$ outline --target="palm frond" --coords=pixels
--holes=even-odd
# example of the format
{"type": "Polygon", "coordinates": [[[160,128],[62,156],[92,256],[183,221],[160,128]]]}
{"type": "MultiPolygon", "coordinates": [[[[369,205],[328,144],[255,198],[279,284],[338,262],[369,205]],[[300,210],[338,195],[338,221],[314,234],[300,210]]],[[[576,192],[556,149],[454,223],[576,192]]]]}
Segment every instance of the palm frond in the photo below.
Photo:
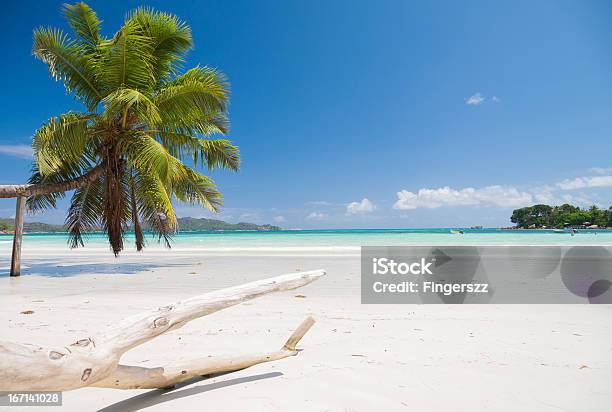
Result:
{"type": "Polygon", "coordinates": [[[152,39],[153,47],[152,53],[154,57],[153,64],[155,75],[158,80],[158,84],[168,80],[170,76],[176,73],[184,59],[184,55],[192,46],[192,38],[191,31],[188,25],[176,16],[171,14],[154,10],[150,8],[141,7],[128,14],[128,20],[139,26],[142,34],[152,39]]]}
{"type": "Polygon", "coordinates": [[[197,111],[181,116],[171,116],[166,113],[163,114],[164,119],[160,125],[159,133],[175,133],[191,135],[196,134],[207,137],[217,134],[227,134],[229,127],[229,122],[226,114],[222,112],[217,112],[204,114],[197,111]]]}
{"type": "Polygon", "coordinates": [[[104,209],[104,188],[103,179],[99,178],[85,186],[75,190],[72,197],[65,222],[66,227],[69,233],[69,244],[71,248],[75,248],[79,246],[84,246],[83,235],[87,233],[99,229],[104,209]]]}
{"type": "Polygon", "coordinates": [[[173,156],[181,158],[189,156],[197,168],[199,162],[210,170],[221,168],[237,171],[240,167],[240,157],[238,147],[234,146],[228,139],[204,139],[189,134],[176,132],[159,132],[157,134],[161,142],[173,156]]]}
{"type": "MultiPolygon", "coordinates": [[[[26,208],[31,213],[38,213],[49,209],[56,208],[57,201],[65,197],[65,193],[61,192],[57,193],[52,193],[44,195],[37,195],[29,197],[26,201],[26,208]]],[[[32,172],[28,182],[30,184],[43,184],[48,183],[53,184],[68,180],[74,177],[70,172],[61,171],[43,176],[39,171],[35,162],[32,167],[32,172]]]]}
{"type": "Polygon", "coordinates": [[[88,142],[89,136],[87,124],[91,117],[77,113],[69,113],[49,119],[46,123],[35,132],[32,143],[34,151],[34,156],[37,167],[40,174],[45,175],[55,172],[62,168],[67,164],[76,163],[82,159],[88,142]]]}
{"type": "Polygon", "coordinates": [[[157,125],[161,120],[160,113],[154,103],[144,94],[137,90],[126,88],[121,88],[111,93],[102,100],[105,108],[105,116],[110,117],[122,117],[123,127],[125,127],[125,122],[131,113],[135,116],[139,123],[143,123],[151,127],[157,125]]]}
{"type": "Polygon", "coordinates": [[[130,166],[138,170],[142,173],[147,173],[156,177],[166,184],[170,181],[172,173],[176,170],[176,164],[181,163],[178,159],[171,155],[161,143],[144,133],[136,131],[119,142],[118,149],[127,156],[127,160],[130,166]]]}
{"type": "Polygon", "coordinates": [[[170,104],[177,97],[184,96],[196,103],[200,103],[200,107],[208,107],[208,111],[223,110],[225,108],[229,94],[229,85],[225,76],[220,72],[212,68],[197,66],[172,80],[165,83],[163,88],[159,90],[156,96],[156,102],[160,105],[170,104]]]}
{"type": "Polygon", "coordinates": [[[82,44],[83,50],[89,53],[94,53],[100,42],[100,28],[101,22],[94,11],[86,3],[80,2],[73,4],[64,4],[62,9],[64,16],[75,35],[77,40],[82,44]]]}
{"type": "Polygon", "coordinates": [[[229,86],[225,78],[221,73],[209,68],[197,67],[167,83],[158,91],[153,99],[161,114],[163,124],[186,131],[195,131],[204,135],[209,135],[211,131],[221,130],[226,131],[227,127],[225,117],[229,92],[229,86]],[[216,126],[216,130],[211,130],[211,125],[216,126]]]}
{"type": "Polygon", "coordinates": [[[62,80],[68,93],[74,92],[76,99],[84,103],[90,111],[93,111],[103,96],[95,76],[94,64],[77,44],[59,29],[41,28],[34,29],[33,55],[47,64],[50,74],[57,80],[62,80]]]}
{"type": "Polygon", "coordinates": [[[96,72],[107,94],[121,88],[129,88],[143,91],[152,89],[156,83],[153,67],[153,40],[149,37],[141,34],[138,25],[127,20],[122,27],[111,40],[100,42],[100,52],[101,56],[98,63],[96,72]]]}
{"type": "MultiPolygon", "coordinates": [[[[86,153],[78,162],[72,163],[64,163],[61,168],[51,173],[44,175],[40,173],[36,162],[33,163],[31,176],[28,181],[29,184],[41,185],[53,185],[74,180],[89,173],[94,167],[94,156],[90,153],[86,153]]],[[[30,213],[38,213],[48,209],[56,207],[57,200],[64,198],[65,192],[52,192],[48,194],[38,194],[27,197],[26,206],[30,213]]]]}
{"type": "Polygon", "coordinates": [[[150,230],[157,236],[159,240],[163,240],[166,246],[170,247],[171,237],[178,231],[178,224],[171,200],[166,188],[159,178],[146,172],[142,173],[135,168],[134,178],[136,197],[138,200],[138,211],[146,227],[150,230]]]}
{"type": "Polygon", "coordinates": [[[198,173],[192,169],[182,164],[180,164],[171,186],[172,192],[176,199],[183,202],[204,207],[216,213],[222,204],[222,196],[211,179],[198,173]]]}

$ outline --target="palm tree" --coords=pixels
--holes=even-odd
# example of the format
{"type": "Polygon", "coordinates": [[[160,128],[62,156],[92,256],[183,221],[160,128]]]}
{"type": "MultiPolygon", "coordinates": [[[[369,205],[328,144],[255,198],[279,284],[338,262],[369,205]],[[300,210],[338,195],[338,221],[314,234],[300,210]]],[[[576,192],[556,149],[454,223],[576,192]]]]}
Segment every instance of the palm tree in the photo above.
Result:
{"type": "Polygon", "coordinates": [[[100,33],[101,22],[91,8],[84,3],[63,6],[63,13],[72,32],[72,38],[58,28],[39,28],[34,31],[33,55],[47,65],[52,76],[63,82],[65,87],[84,107],[83,112],[69,112],[50,119],[37,130],[33,137],[34,161],[30,185],[22,187],[22,194],[28,196],[27,207],[34,212],[55,207],[57,200],[65,195],[63,189],[74,189],[66,220],[70,247],[82,246],[84,233],[100,228],[104,229],[115,256],[124,248],[124,232],[133,225],[137,251],[146,246],[142,230],[149,229],[169,246],[171,237],[178,229],[172,201],[186,202],[217,211],[223,200],[212,180],[197,171],[198,167],[237,170],[239,166],[239,150],[226,139],[212,139],[212,135],[225,135],[228,129],[227,109],[229,86],[223,74],[211,68],[198,66],[181,73],[181,64],[192,45],[191,29],[174,15],[145,8],[136,9],[127,15],[121,28],[109,39],[100,33]],[[184,164],[185,160],[192,161],[194,168],[184,164]]]}

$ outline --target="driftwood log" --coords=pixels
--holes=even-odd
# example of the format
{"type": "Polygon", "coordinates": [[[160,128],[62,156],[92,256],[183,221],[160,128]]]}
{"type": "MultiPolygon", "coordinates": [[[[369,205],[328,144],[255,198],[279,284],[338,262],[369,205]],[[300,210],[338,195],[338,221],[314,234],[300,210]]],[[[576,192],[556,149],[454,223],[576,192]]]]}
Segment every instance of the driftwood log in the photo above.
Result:
{"type": "Polygon", "coordinates": [[[274,292],[294,289],[308,284],[324,275],[323,269],[309,272],[293,273],[257,281],[208,293],[127,318],[97,336],[84,338],[66,347],[49,347],[0,341],[0,389],[10,391],[66,391],[90,386],[123,389],[166,388],[198,376],[236,371],[261,363],[277,360],[297,354],[296,345],[315,322],[310,316],[299,326],[280,349],[266,353],[219,359],[207,357],[155,368],[136,367],[119,364],[121,356],[129,350],[167,332],[181,327],[192,320],[240,303],[274,292]]]}

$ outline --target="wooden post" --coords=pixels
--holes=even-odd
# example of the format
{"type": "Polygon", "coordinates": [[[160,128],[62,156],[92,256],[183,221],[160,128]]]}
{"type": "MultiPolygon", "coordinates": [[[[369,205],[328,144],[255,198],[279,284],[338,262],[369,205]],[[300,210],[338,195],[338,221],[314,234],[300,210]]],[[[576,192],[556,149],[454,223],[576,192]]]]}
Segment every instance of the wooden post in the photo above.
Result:
{"type": "Polygon", "coordinates": [[[21,250],[23,230],[23,225],[25,206],[25,196],[18,196],[17,199],[16,206],[15,221],[13,245],[11,267],[10,276],[20,276],[20,266],[21,250]]]}

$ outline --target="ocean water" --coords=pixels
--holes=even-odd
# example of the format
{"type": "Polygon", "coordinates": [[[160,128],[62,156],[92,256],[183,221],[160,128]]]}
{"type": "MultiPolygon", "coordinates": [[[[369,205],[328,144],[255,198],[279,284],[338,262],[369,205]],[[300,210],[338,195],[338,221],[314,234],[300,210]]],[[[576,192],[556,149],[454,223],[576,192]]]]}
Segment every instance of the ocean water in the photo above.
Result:
{"type": "MultiPolygon", "coordinates": [[[[209,249],[222,250],[272,248],[315,248],[355,248],[360,246],[425,245],[606,245],[612,245],[612,230],[581,230],[573,237],[569,232],[559,233],[549,230],[519,230],[483,229],[463,229],[465,234],[453,234],[450,228],[438,228],[434,229],[361,229],[339,230],[292,230],[270,231],[206,231],[182,232],[174,236],[172,244],[175,249],[209,249]]],[[[67,235],[63,233],[24,234],[24,246],[40,247],[52,249],[67,249],[67,235]]],[[[107,241],[103,234],[91,234],[86,239],[86,248],[107,248],[107,241]]],[[[12,242],[12,235],[0,235],[0,249],[7,250],[12,242]]],[[[127,249],[133,248],[133,235],[128,233],[126,237],[127,249]]],[[[148,246],[157,245],[157,240],[147,234],[148,246]]]]}

